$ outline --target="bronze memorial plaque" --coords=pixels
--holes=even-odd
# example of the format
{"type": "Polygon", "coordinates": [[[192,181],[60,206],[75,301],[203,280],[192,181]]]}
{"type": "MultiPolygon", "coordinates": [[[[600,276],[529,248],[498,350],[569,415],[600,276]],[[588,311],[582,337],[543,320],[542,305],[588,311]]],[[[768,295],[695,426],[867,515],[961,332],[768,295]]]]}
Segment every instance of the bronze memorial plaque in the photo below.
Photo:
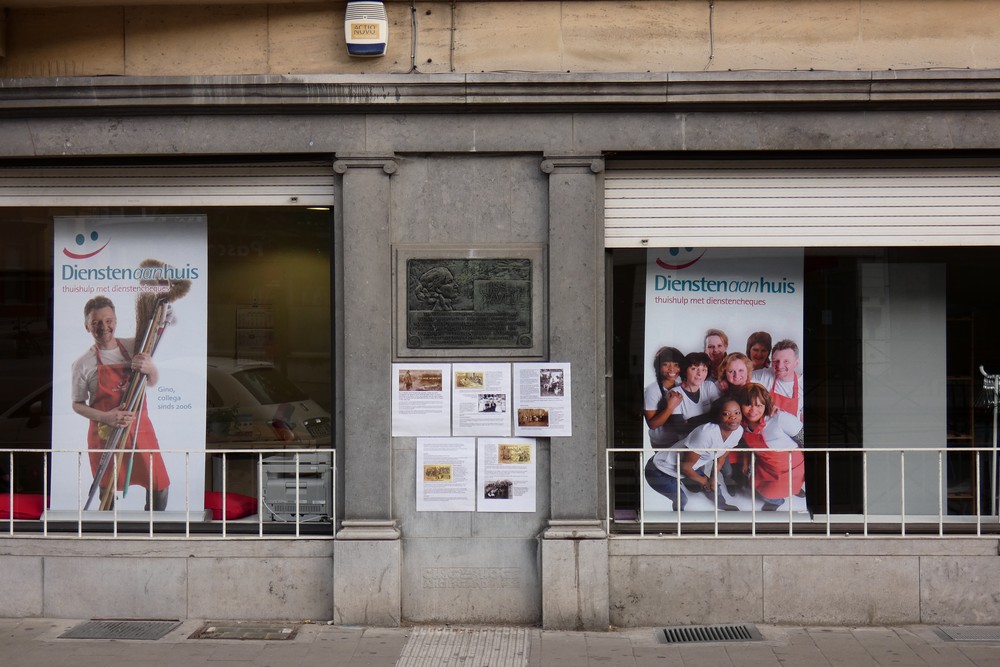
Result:
{"type": "Polygon", "coordinates": [[[406,260],[406,344],[409,349],[531,348],[534,343],[532,296],[532,260],[525,258],[457,258],[441,259],[422,258],[406,260]]]}

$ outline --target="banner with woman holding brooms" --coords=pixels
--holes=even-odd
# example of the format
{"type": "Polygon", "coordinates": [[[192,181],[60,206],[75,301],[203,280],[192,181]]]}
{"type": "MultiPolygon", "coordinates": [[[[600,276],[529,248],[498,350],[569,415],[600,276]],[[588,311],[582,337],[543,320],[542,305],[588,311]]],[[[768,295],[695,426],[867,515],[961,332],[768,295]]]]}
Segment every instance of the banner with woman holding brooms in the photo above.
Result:
{"type": "Polygon", "coordinates": [[[54,454],[51,509],[164,511],[170,509],[201,509],[205,458],[160,451],[173,448],[204,449],[205,247],[204,220],[196,215],[174,218],[167,231],[157,226],[164,218],[103,218],[56,221],[56,338],[54,366],[53,450],[79,437],[79,417],[87,419],[86,444],[88,462],[54,454]],[[67,326],[78,330],[80,313],[90,345],[68,362],[64,357],[74,349],[57,341],[67,326]],[[96,241],[97,251],[79,252],[60,246],[81,238],[96,241]],[[121,330],[132,307],[136,313],[134,335],[123,335],[121,330]],[[158,253],[175,261],[147,257],[134,260],[141,248],[155,247],[158,253]],[[61,411],[60,387],[64,386],[75,421],[61,411]],[[76,306],[61,307],[58,302],[75,302],[76,306]],[[169,493],[181,481],[179,495],[169,493]],[[59,372],[67,363],[70,375],[59,372]],[[139,486],[144,494],[129,489],[139,486]]]}

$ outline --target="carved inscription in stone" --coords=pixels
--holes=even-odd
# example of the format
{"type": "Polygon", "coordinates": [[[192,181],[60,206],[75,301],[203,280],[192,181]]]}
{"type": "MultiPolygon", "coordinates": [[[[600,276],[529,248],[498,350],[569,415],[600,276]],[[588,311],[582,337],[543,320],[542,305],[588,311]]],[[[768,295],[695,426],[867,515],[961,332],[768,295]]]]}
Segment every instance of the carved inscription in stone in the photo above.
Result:
{"type": "Polygon", "coordinates": [[[532,268],[530,259],[493,258],[489,259],[409,259],[406,264],[407,277],[406,286],[407,347],[411,349],[473,348],[527,348],[533,345],[532,316],[532,268]]]}
{"type": "Polygon", "coordinates": [[[463,589],[488,589],[519,588],[523,585],[521,572],[515,568],[487,568],[451,567],[449,568],[427,568],[423,570],[422,587],[426,589],[440,588],[463,589]]]}

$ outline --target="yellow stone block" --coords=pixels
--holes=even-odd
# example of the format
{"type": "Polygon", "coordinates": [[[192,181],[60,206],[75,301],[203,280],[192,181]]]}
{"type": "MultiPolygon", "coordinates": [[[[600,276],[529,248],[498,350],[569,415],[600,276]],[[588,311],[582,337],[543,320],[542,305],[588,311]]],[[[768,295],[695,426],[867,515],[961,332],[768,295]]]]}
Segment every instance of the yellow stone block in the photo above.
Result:
{"type": "Polygon", "coordinates": [[[857,66],[863,69],[954,68],[991,69],[1000,67],[1000,6],[993,0],[950,0],[938,2],[907,2],[900,0],[869,0],[861,5],[860,26],[861,40],[857,66]]]}
{"type": "Polygon", "coordinates": [[[267,73],[267,27],[267,5],[240,6],[209,5],[170,7],[133,7],[125,9],[125,56],[126,74],[138,76],[180,76],[267,73]]]}
{"type": "Polygon", "coordinates": [[[457,28],[455,38],[455,65],[457,70],[465,72],[498,71],[565,71],[562,60],[562,37],[560,27],[562,3],[554,2],[485,3],[475,2],[460,2],[457,6],[457,28]]]}
{"type": "Polygon", "coordinates": [[[122,75],[124,71],[122,27],[124,9],[115,7],[66,9],[10,9],[7,19],[7,56],[0,60],[0,76],[15,78],[69,76],[122,75]]]}
{"type": "Polygon", "coordinates": [[[810,69],[857,70],[860,43],[859,24],[859,2],[855,0],[826,0],[822,2],[804,2],[800,0],[756,0],[752,2],[737,0],[716,0],[713,21],[714,58],[710,70],[806,70],[810,69]]]}
{"type": "Polygon", "coordinates": [[[647,2],[568,2],[563,6],[561,31],[563,47],[562,69],[575,72],[602,71],[644,72],[702,70],[708,61],[709,49],[708,3],[704,2],[678,2],[674,0],[654,0],[647,2]]]}

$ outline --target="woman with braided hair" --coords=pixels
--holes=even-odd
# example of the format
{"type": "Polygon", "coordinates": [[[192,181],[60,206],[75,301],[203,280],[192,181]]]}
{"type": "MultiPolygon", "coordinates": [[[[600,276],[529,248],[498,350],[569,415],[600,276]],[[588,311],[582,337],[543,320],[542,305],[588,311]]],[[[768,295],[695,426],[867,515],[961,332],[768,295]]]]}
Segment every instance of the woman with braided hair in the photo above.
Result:
{"type": "Polygon", "coordinates": [[[415,291],[418,298],[431,306],[431,310],[437,311],[442,310],[453,310],[453,303],[458,295],[458,289],[453,274],[447,267],[439,266],[430,269],[422,274],[419,278],[418,284],[415,291]]]}
{"type": "Polygon", "coordinates": [[[665,346],[660,348],[654,356],[653,367],[656,380],[644,389],[644,415],[649,431],[650,442],[653,448],[668,448],[678,441],[683,435],[667,425],[678,401],[670,399],[670,393],[681,381],[681,368],[685,356],[674,347],[665,346]]]}

